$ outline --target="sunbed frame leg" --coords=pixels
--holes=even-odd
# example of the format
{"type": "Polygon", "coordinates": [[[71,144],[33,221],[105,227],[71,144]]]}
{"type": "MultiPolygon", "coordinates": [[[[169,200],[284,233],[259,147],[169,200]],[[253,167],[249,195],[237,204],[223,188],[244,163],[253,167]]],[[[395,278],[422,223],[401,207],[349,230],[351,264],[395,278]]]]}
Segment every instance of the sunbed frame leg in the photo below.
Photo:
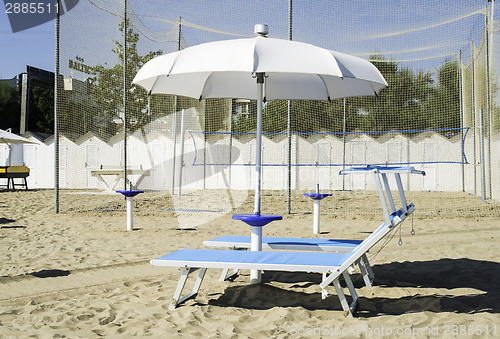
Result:
{"type": "Polygon", "coordinates": [[[358,263],[363,279],[367,288],[370,289],[374,286],[372,286],[373,278],[373,273],[366,257],[366,255],[364,255],[359,259],[358,263]]]}
{"type": "Polygon", "coordinates": [[[205,274],[206,272],[206,268],[201,268],[193,288],[192,292],[181,298],[181,295],[185,285],[188,277],[190,273],[196,270],[198,268],[183,268],[180,279],[178,284],[171,304],[169,308],[170,310],[174,310],[177,306],[179,304],[187,300],[196,296],[198,292],[205,274]]]}
{"type": "MultiPolygon", "coordinates": [[[[323,288],[322,289],[322,299],[326,299],[327,296],[328,298],[328,288],[327,286],[323,288]]],[[[323,272],[323,282],[327,277],[327,273],[325,272],[323,272]]]]}
{"type": "Polygon", "coordinates": [[[239,270],[234,268],[232,272],[228,274],[229,270],[228,268],[224,268],[222,273],[220,277],[219,281],[225,281],[234,277],[238,275],[239,270]]]}
{"type": "Polygon", "coordinates": [[[375,277],[370,264],[366,255],[367,254],[363,254],[361,258],[367,271],[369,278],[373,281],[375,277]]]}
{"type": "Polygon", "coordinates": [[[343,276],[352,298],[352,301],[349,307],[351,316],[354,312],[357,306],[358,296],[352,281],[349,274],[345,271],[341,274],[343,274],[343,276]]]}
{"type": "MultiPolygon", "coordinates": [[[[342,287],[338,279],[339,278],[335,278],[332,282],[334,286],[342,307],[346,316],[351,316],[352,318],[352,311],[350,306],[343,291],[342,287]]],[[[352,285],[352,280],[351,283],[352,285]]]]}

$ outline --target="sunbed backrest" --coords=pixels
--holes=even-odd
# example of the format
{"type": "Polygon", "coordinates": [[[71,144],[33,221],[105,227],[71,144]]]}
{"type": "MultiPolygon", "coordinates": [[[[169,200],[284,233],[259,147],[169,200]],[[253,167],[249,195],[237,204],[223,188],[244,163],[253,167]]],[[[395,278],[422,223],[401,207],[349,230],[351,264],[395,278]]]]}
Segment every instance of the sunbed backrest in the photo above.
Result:
{"type": "MultiPolygon", "coordinates": [[[[389,227],[393,225],[387,225],[387,222],[385,222],[379,227],[371,234],[351,252],[351,256],[341,265],[338,271],[342,272],[348,267],[354,264],[364,254],[376,244],[391,231],[393,227],[389,227]]],[[[392,220],[396,215],[400,214],[401,210],[391,215],[392,220]]]]}

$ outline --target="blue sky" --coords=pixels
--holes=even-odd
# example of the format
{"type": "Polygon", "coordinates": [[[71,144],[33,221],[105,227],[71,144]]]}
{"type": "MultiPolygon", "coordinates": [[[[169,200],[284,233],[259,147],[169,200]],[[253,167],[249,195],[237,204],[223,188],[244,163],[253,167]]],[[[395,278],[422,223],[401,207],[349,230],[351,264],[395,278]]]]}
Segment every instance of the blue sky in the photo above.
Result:
{"type": "Polygon", "coordinates": [[[54,43],[55,39],[54,35],[55,27],[54,21],[20,32],[12,33],[8,17],[7,16],[4,5],[0,5],[0,40],[1,44],[0,53],[0,79],[7,79],[12,78],[21,73],[26,71],[26,66],[28,65],[51,71],[54,71],[54,43]]]}

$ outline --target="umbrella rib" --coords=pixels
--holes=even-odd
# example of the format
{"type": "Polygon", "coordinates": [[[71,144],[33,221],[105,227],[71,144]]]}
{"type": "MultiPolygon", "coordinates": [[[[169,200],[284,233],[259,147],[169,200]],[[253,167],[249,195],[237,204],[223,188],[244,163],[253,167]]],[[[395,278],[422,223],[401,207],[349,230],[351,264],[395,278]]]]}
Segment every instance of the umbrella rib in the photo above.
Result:
{"type": "Polygon", "coordinates": [[[214,72],[210,72],[206,79],[205,80],[201,89],[199,99],[197,100],[201,101],[203,98],[203,94],[205,91],[206,86],[209,81],[209,80],[213,73],[216,73],[214,72]]]}
{"type": "Polygon", "coordinates": [[[156,77],[151,87],[151,88],[148,93],[148,96],[151,94],[155,86],[155,85],[157,82],[159,78],[160,77],[156,77]]]}
{"type": "MultiPolygon", "coordinates": [[[[320,78],[323,83],[327,96],[327,101],[331,103],[332,101],[330,95],[329,90],[326,83],[321,74],[316,75],[320,78]]],[[[343,77],[340,78],[343,79],[343,77]]]]}

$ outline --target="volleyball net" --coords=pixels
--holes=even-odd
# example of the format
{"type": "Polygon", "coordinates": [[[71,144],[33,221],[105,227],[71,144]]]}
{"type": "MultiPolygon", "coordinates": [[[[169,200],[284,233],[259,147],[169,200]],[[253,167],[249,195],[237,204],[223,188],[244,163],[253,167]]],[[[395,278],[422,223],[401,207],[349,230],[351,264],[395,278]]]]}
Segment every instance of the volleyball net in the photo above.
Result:
{"type": "MultiPolygon", "coordinates": [[[[270,37],[300,41],[358,56],[371,61],[383,74],[389,85],[378,97],[341,99],[328,102],[278,100],[265,103],[263,113],[263,188],[278,196],[289,192],[315,189],[318,185],[325,190],[371,190],[369,181],[338,178],[338,168],[362,165],[413,165],[428,172],[426,178],[404,183],[413,191],[464,192],[479,195],[484,199],[500,199],[499,149],[500,115],[496,102],[500,99],[497,84],[499,65],[497,10],[493,2],[486,5],[484,1],[400,1],[389,5],[383,0],[354,1],[350,0],[305,2],[289,0],[251,1],[218,1],[190,0],[177,2],[158,0],[143,2],[136,1],[84,0],[61,17],[60,62],[61,87],[58,94],[59,166],[61,189],[108,189],[110,184],[102,180],[103,170],[138,170],[127,179],[142,189],[169,194],[210,189],[251,191],[254,181],[256,102],[237,98],[199,100],[158,94],[148,96],[144,90],[130,83],[143,64],[156,56],[206,42],[252,36],[254,23],[268,23],[270,37]]],[[[117,190],[127,186],[124,180],[115,183],[117,190]]]]}

